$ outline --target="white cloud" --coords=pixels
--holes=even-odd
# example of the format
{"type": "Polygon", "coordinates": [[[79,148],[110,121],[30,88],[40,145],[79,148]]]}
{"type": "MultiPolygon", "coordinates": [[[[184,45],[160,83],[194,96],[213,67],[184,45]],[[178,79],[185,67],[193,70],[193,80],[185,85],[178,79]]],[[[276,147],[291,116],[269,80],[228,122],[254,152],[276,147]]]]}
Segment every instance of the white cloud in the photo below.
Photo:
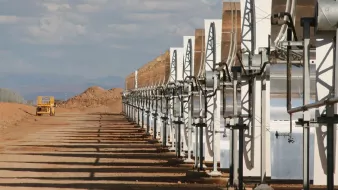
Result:
{"type": "Polygon", "coordinates": [[[75,24],[64,19],[64,18],[56,16],[47,16],[49,17],[44,17],[40,19],[39,25],[35,26],[29,26],[27,29],[29,35],[30,35],[28,39],[25,40],[29,42],[48,44],[59,44],[64,42],[65,41],[72,41],[72,38],[82,35],[86,34],[86,30],[85,26],[79,24],[75,24]]]}
{"type": "Polygon", "coordinates": [[[56,3],[43,3],[42,5],[47,8],[47,10],[52,12],[57,11],[67,11],[71,9],[71,6],[69,4],[63,3],[62,4],[56,3]]]}
{"type": "Polygon", "coordinates": [[[170,13],[132,13],[127,15],[126,14],[126,18],[131,20],[138,21],[146,22],[161,21],[170,19],[170,17],[174,14],[170,13]]]}
{"type": "Polygon", "coordinates": [[[114,31],[116,31],[124,33],[128,33],[135,32],[140,29],[140,25],[138,24],[110,24],[109,23],[108,28],[114,31]]]}
{"type": "MultiPolygon", "coordinates": [[[[201,0],[202,3],[213,6],[218,5],[223,1],[221,0],[201,0]]],[[[239,2],[239,0],[225,0],[228,2],[239,2]]]]}
{"type": "MultiPolygon", "coordinates": [[[[123,75],[130,70],[134,70],[155,57],[171,46],[182,45],[182,35],[194,35],[194,28],[203,28],[203,18],[221,18],[221,5],[212,7],[203,3],[199,0],[114,0],[81,0],[76,1],[64,0],[32,0],[28,11],[23,11],[26,7],[20,7],[20,0],[12,0],[7,3],[1,4],[0,11],[10,4],[17,13],[10,17],[0,16],[0,23],[12,23],[6,29],[7,34],[3,33],[3,37],[8,39],[7,44],[13,43],[13,49],[26,47],[25,54],[22,60],[28,60],[33,64],[41,64],[41,57],[58,58],[70,68],[76,67],[80,63],[87,66],[79,68],[78,72],[84,75],[98,76],[102,74],[123,75]],[[117,60],[118,66],[112,65],[111,59],[117,60]],[[107,67],[120,68],[117,72],[116,69],[107,70],[107,67]],[[62,53],[57,51],[58,47],[62,48],[62,53]],[[144,46],[142,43],[152,42],[144,46]],[[67,45],[77,45],[76,48],[67,45]],[[94,65],[100,62],[100,67],[94,65]],[[23,15],[28,17],[19,17],[23,15]],[[131,54],[136,56],[127,56],[131,54]]],[[[15,56],[22,57],[17,52],[15,56]]],[[[43,68],[39,68],[38,70],[42,72],[43,68]]]]}
{"type": "Polygon", "coordinates": [[[82,0],[85,2],[89,4],[96,4],[103,5],[109,2],[108,0],[82,0]]]}
{"type": "Polygon", "coordinates": [[[177,25],[173,25],[168,28],[169,31],[171,35],[178,36],[182,36],[186,35],[190,33],[190,34],[194,34],[191,32],[194,30],[193,26],[188,24],[183,24],[181,23],[177,25]]]}
{"type": "Polygon", "coordinates": [[[19,18],[16,16],[0,15],[0,24],[6,24],[15,23],[19,21],[19,18]]]}
{"type": "Polygon", "coordinates": [[[11,25],[18,24],[26,24],[34,22],[35,19],[31,17],[21,17],[13,15],[0,15],[0,24],[13,24],[11,25]]]}
{"type": "Polygon", "coordinates": [[[96,12],[100,10],[100,6],[87,4],[80,4],[76,6],[77,10],[79,10],[81,12],[89,13],[93,12],[96,12]]]}

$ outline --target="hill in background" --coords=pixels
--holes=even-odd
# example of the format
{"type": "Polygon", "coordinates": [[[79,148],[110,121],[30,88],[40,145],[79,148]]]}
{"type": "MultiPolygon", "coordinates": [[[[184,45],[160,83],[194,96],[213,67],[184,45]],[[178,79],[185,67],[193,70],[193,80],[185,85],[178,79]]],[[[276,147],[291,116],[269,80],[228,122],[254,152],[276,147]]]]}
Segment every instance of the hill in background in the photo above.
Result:
{"type": "Polygon", "coordinates": [[[121,92],[124,90],[121,88],[114,88],[107,90],[101,87],[97,86],[94,86],[87,89],[83,92],[75,96],[60,104],[59,107],[63,108],[74,109],[78,109],[88,111],[105,112],[109,112],[120,113],[122,110],[122,99],[121,92]]]}

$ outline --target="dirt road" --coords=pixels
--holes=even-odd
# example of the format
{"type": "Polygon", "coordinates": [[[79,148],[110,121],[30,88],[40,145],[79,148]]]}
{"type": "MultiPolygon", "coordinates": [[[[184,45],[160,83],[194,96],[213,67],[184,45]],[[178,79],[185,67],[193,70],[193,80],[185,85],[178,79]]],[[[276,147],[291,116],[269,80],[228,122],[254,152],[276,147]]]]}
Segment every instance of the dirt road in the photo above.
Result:
{"type": "Polygon", "coordinates": [[[0,132],[0,190],[23,189],[115,189],[220,189],[215,185],[188,184],[180,183],[188,168],[170,167],[166,165],[167,160],[175,156],[171,153],[157,153],[156,145],[149,143],[140,130],[129,123],[120,115],[90,115],[82,113],[75,114],[69,113],[63,113],[53,117],[46,116],[38,117],[32,117],[19,125],[8,128],[0,132]]]}

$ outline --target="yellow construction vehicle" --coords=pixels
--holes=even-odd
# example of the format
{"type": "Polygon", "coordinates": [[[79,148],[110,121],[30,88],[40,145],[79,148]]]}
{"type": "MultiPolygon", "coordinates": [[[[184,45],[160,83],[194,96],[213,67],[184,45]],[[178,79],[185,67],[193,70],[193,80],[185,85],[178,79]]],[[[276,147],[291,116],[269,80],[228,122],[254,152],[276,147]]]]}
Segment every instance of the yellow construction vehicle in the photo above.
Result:
{"type": "Polygon", "coordinates": [[[38,96],[37,99],[36,114],[37,116],[41,116],[43,114],[49,114],[51,116],[55,116],[55,101],[53,96],[38,96]]]}

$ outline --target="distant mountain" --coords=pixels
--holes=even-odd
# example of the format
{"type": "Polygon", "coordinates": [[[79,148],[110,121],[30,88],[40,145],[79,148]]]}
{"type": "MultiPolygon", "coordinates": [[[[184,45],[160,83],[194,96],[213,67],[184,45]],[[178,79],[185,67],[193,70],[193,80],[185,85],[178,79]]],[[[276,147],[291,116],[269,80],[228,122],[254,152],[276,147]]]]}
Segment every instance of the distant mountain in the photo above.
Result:
{"type": "Polygon", "coordinates": [[[69,98],[73,96],[82,92],[91,86],[100,86],[105,89],[116,88],[123,88],[124,80],[122,77],[111,76],[107,76],[94,79],[87,79],[83,77],[79,76],[71,76],[59,74],[16,74],[0,73],[0,88],[8,88],[13,90],[19,93],[27,100],[35,100],[37,95],[49,96],[47,95],[53,96],[57,99],[62,99],[69,98]]]}

